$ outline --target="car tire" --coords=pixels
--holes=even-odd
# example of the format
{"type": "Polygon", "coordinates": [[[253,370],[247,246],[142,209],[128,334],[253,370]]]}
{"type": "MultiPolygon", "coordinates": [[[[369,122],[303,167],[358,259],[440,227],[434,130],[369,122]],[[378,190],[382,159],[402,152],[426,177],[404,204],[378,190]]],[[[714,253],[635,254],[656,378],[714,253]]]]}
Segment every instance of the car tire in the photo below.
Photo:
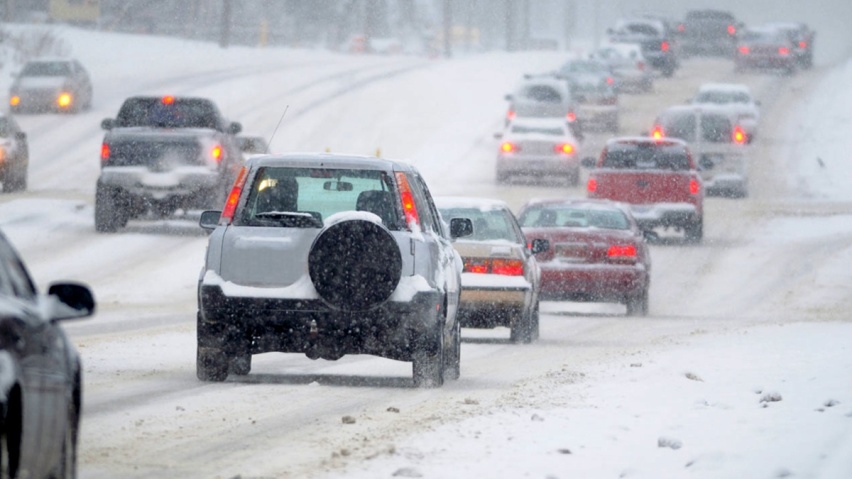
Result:
{"type": "Polygon", "coordinates": [[[539,303],[537,300],[531,312],[531,332],[530,336],[532,341],[537,341],[540,337],[540,322],[539,303]]]}
{"type": "Polygon", "coordinates": [[[249,374],[251,370],[252,360],[252,355],[249,353],[242,353],[230,358],[229,365],[229,373],[240,376],[244,376],[249,374]]]}
{"type": "Polygon", "coordinates": [[[12,193],[26,190],[27,186],[27,175],[26,166],[20,166],[7,171],[7,175],[3,178],[3,192],[12,193]]]}
{"type": "Polygon", "coordinates": [[[215,382],[222,382],[227,378],[229,371],[229,363],[228,358],[224,351],[217,349],[198,346],[197,351],[197,378],[202,381],[215,382]]]}
{"type": "Polygon", "coordinates": [[[113,188],[102,185],[99,183],[96,188],[95,207],[95,228],[97,232],[102,232],[107,233],[116,231],[120,228],[125,226],[129,218],[129,213],[127,210],[127,205],[122,205],[118,199],[119,193],[113,188]]]}
{"type": "Polygon", "coordinates": [[[662,69],[662,75],[666,78],[671,78],[674,74],[676,69],[672,66],[667,66],[662,69]]]}
{"type": "Polygon", "coordinates": [[[514,343],[522,343],[527,344],[532,342],[532,314],[527,311],[522,311],[511,325],[510,330],[510,341],[514,343]]]}
{"type": "Polygon", "coordinates": [[[450,349],[444,357],[444,379],[455,380],[459,379],[460,375],[461,345],[461,331],[460,322],[457,320],[453,329],[453,336],[450,349]]]}
{"type": "Polygon", "coordinates": [[[69,413],[59,462],[54,469],[49,477],[52,479],[75,479],[77,476],[76,472],[77,468],[77,414],[73,406],[69,406],[69,413]]]}
{"type": "Polygon", "coordinates": [[[626,314],[629,316],[646,316],[648,312],[648,305],[649,301],[648,294],[648,289],[642,291],[642,293],[636,296],[631,296],[626,299],[626,314]]]}
{"type": "Polygon", "coordinates": [[[698,243],[702,241],[703,237],[703,218],[695,222],[689,223],[684,227],[684,237],[687,242],[692,243],[698,243]]]}
{"type": "Polygon", "coordinates": [[[18,477],[18,473],[20,458],[20,450],[22,427],[21,410],[18,398],[11,401],[7,406],[6,417],[0,420],[0,477],[5,478],[13,478],[18,477]]]}
{"type": "Polygon", "coordinates": [[[415,349],[412,355],[412,362],[413,380],[415,387],[422,388],[435,388],[443,386],[444,376],[444,350],[442,325],[438,325],[438,330],[432,334],[433,338],[424,338],[415,343],[415,349]]]}

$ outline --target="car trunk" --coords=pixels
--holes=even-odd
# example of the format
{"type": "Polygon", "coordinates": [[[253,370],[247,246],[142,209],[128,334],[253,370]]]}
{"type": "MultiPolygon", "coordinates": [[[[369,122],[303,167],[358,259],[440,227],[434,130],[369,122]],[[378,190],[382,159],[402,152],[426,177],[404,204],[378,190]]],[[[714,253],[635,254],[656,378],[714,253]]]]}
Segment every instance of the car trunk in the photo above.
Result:
{"type": "Polygon", "coordinates": [[[607,230],[595,228],[581,228],[562,227],[558,228],[523,228],[528,240],[539,239],[547,239],[550,243],[550,248],[546,251],[536,255],[537,259],[544,263],[553,261],[569,264],[609,264],[615,262],[610,257],[609,253],[612,246],[635,246],[637,238],[628,230],[607,230]]]}
{"type": "Polygon", "coordinates": [[[172,137],[160,134],[154,135],[133,135],[112,136],[106,142],[110,156],[104,160],[103,166],[144,166],[153,171],[168,171],[178,166],[199,166],[209,164],[202,154],[202,147],[197,138],[180,135],[172,137]]]}
{"type": "Polygon", "coordinates": [[[693,176],[689,171],[630,170],[601,169],[595,171],[591,176],[596,182],[596,188],[590,197],[597,198],[604,198],[612,200],[635,204],[668,203],[687,203],[693,201],[690,189],[690,182],[693,176]]]}

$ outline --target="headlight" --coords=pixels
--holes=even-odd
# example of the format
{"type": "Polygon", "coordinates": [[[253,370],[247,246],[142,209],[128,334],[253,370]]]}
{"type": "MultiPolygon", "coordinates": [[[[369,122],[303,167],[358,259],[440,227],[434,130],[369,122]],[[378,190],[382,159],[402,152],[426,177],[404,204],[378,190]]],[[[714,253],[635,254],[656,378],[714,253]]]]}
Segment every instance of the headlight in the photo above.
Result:
{"type": "Polygon", "coordinates": [[[18,106],[20,103],[21,99],[19,95],[14,95],[12,97],[11,95],[9,102],[11,107],[12,106],[18,106]]]}
{"type": "Polygon", "coordinates": [[[57,102],[58,106],[64,108],[69,107],[72,103],[73,99],[71,93],[63,92],[58,95],[57,102]]]}

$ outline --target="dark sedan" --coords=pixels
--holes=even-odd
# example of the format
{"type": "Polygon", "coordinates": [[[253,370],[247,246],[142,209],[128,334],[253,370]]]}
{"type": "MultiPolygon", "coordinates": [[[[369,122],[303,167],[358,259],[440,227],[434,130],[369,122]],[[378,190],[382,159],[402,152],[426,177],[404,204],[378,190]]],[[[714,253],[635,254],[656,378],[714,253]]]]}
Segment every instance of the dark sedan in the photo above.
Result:
{"type": "Polygon", "coordinates": [[[790,36],[782,30],[770,27],[749,29],[738,40],[735,62],[736,71],[741,72],[747,69],[759,69],[780,70],[790,75],[795,72],[799,61],[796,56],[796,46],[790,36]]]}
{"type": "Polygon", "coordinates": [[[520,211],[519,221],[528,241],[547,240],[550,248],[535,255],[541,268],[541,299],[592,302],[618,302],[626,305],[628,315],[647,315],[651,262],[643,234],[627,208],[617,203],[604,200],[570,199],[529,201],[520,211]]]}
{"type": "Polygon", "coordinates": [[[0,232],[0,414],[0,478],[76,478],[76,450],[82,399],[80,359],[75,349],[58,323],[63,320],[90,316],[96,307],[89,287],[74,283],[57,283],[50,285],[47,296],[38,292],[19,256],[4,235],[0,232]]]}

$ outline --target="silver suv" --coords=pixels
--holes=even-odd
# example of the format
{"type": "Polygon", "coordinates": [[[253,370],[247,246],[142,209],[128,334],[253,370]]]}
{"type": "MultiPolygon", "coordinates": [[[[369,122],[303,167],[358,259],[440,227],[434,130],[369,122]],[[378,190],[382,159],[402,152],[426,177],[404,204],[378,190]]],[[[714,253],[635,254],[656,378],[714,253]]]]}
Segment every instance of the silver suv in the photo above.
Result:
{"type": "Polygon", "coordinates": [[[250,372],[252,355],[267,352],[300,352],[313,359],[336,360],[347,354],[370,354],[402,361],[412,361],[415,386],[440,387],[445,377],[456,380],[460,372],[460,326],[456,320],[460,291],[461,259],[452,246],[451,238],[470,235],[473,229],[470,219],[456,218],[447,226],[441,219],[423,179],[412,166],[390,160],[325,154],[252,157],[244,164],[222,211],[204,211],[199,224],[211,231],[205,265],[198,280],[197,377],[204,381],[224,381],[229,374],[244,375],[250,372]]]}

